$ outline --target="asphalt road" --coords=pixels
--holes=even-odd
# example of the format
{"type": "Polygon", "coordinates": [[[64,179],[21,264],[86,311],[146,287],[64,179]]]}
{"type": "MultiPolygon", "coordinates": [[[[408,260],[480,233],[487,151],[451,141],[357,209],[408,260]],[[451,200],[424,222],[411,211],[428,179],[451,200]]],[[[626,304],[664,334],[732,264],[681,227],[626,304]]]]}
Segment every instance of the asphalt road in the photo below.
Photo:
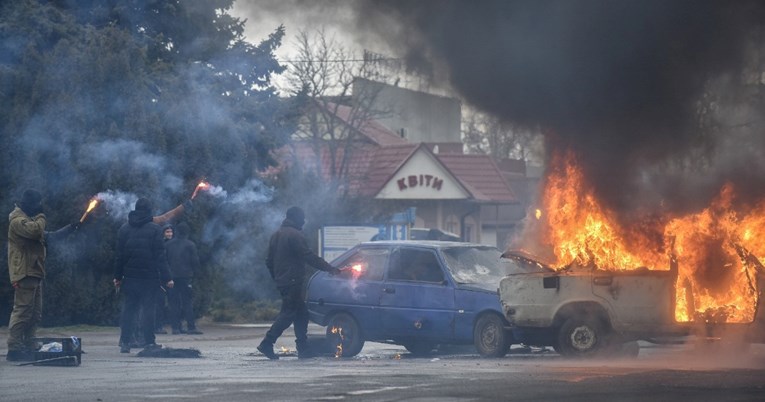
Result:
{"type": "MultiPolygon", "coordinates": [[[[352,358],[322,357],[299,361],[294,354],[294,340],[290,330],[278,341],[276,349],[289,348],[279,361],[270,361],[254,350],[269,325],[231,326],[210,324],[201,328],[204,335],[158,335],[158,342],[173,348],[196,348],[202,352],[202,359],[145,358],[119,353],[117,328],[106,328],[75,333],[43,329],[39,335],[58,337],[74,335],[82,337],[85,354],[79,367],[20,366],[4,360],[7,328],[0,328],[0,401],[123,401],[146,400],[267,401],[296,400],[329,401],[484,401],[488,400],[613,401],[765,401],[765,345],[753,345],[748,348],[692,342],[682,345],[658,347],[644,343],[638,358],[619,360],[572,360],[562,358],[550,350],[515,348],[506,358],[482,359],[468,347],[424,358],[414,358],[401,347],[368,342],[359,356],[352,358]]],[[[324,328],[311,326],[310,333],[321,334],[324,328]]]]}

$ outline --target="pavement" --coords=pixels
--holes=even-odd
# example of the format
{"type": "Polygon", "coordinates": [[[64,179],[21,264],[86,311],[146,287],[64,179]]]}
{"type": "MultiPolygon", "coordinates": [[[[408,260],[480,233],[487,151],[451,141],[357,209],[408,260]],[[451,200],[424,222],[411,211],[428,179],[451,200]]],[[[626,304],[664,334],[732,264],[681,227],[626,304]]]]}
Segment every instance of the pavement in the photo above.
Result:
{"type": "MultiPolygon", "coordinates": [[[[549,349],[514,347],[507,357],[495,359],[480,358],[471,347],[452,348],[442,353],[417,359],[400,346],[368,342],[358,356],[351,358],[320,357],[301,360],[296,358],[292,328],[288,329],[274,347],[281,359],[271,362],[255,349],[271,323],[236,325],[206,323],[200,326],[203,335],[157,335],[157,342],[172,348],[197,348],[202,358],[160,358],[138,357],[136,352],[121,355],[118,345],[118,328],[106,327],[40,329],[40,337],[81,337],[83,346],[82,365],[74,367],[22,366],[5,361],[7,328],[0,328],[0,401],[137,401],[152,400],[255,401],[333,401],[337,400],[392,401],[466,401],[523,400],[612,401],[663,400],[676,402],[680,398],[698,401],[765,400],[765,344],[725,350],[719,345],[693,343],[678,345],[654,345],[641,343],[640,356],[630,359],[586,360],[564,359],[549,349]]],[[[322,338],[325,328],[310,324],[310,338],[322,338]]]]}

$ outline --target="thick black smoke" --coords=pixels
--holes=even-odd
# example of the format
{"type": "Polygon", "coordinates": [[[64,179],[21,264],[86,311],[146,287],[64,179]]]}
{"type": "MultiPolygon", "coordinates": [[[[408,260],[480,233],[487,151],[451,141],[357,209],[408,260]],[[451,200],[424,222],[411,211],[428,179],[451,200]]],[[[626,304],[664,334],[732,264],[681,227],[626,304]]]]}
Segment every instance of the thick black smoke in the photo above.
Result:
{"type": "MultiPolygon", "coordinates": [[[[755,126],[733,120],[731,127],[699,129],[699,106],[714,83],[726,77],[741,77],[753,41],[762,30],[765,3],[742,1],[592,0],[570,1],[514,1],[406,0],[370,1],[356,3],[359,30],[372,28],[414,66],[448,82],[466,101],[508,121],[533,126],[541,125],[546,134],[548,151],[574,149],[600,198],[617,211],[634,211],[637,206],[678,210],[704,205],[726,180],[737,184],[737,190],[753,199],[765,194],[765,159],[759,110],[743,119],[755,126]]],[[[732,117],[720,106],[707,114],[719,124],[732,117]]],[[[741,79],[733,78],[732,82],[740,87],[741,79]]]]}

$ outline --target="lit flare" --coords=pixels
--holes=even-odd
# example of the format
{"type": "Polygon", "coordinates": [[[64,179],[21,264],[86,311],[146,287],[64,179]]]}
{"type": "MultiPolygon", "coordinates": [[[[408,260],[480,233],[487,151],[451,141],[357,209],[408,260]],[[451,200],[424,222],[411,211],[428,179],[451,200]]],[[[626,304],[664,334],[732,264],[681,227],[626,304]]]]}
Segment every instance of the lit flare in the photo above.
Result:
{"type": "Polygon", "coordinates": [[[192,201],[195,198],[200,190],[207,190],[212,186],[207,182],[203,180],[198,183],[198,184],[195,188],[195,189],[191,197],[192,201]]]}
{"type": "Polygon", "coordinates": [[[80,219],[80,223],[84,222],[84,221],[89,213],[94,209],[95,209],[99,202],[100,201],[96,198],[92,198],[94,199],[91,199],[87,208],[80,219]]]}

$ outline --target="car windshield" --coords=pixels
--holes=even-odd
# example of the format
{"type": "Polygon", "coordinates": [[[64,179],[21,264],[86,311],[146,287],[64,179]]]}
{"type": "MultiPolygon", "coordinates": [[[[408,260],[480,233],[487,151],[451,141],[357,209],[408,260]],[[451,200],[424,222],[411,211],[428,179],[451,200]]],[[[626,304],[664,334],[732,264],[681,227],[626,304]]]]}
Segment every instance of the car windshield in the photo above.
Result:
{"type": "Polygon", "coordinates": [[[497,284],[508,272],[507,260],[501,258],[501,253],[497,248],[487,246],[485,247],[455,247],[443,249],[443,254],[448,268],[456,282],[462,284],[497,284]]]}

